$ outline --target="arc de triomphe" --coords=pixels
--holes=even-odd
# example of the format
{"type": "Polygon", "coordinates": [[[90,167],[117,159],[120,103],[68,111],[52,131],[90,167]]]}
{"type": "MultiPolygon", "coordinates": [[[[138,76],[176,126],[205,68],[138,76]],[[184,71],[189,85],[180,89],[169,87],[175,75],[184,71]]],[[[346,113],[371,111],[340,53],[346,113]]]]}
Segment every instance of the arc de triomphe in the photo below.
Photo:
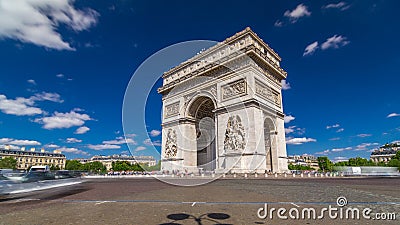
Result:
{"type": "Polygon", "coordinates": [[[282,105],[281,82],[288,75],[280,66],[281,57],[249,28],[242,31],[210,48],[201,52],[192,58],[171,69],[163,74],[163,86],[157,90],[163,97],[162,140],[161,169],[170,172],[174,170],[193,172],[204,171],[245,173],[281,172],[288,171],[284,126],[284,117],[282,105]]]}

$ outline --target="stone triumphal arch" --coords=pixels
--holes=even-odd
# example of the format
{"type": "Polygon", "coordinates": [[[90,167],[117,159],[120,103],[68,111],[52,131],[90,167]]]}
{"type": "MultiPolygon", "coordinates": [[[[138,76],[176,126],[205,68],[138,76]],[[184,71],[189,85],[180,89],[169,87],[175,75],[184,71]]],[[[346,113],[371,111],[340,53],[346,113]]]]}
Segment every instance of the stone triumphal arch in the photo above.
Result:
{"type": "Polygon", "coordinates": [[[281,89],[281,81],[286,78],[287,74],[280,66],[280,58],[277,53],[255,34],[249,27],[242,31],[173,68],[163,74],[163,86],[157,90],[163,97],[162,142],[161,164],[164,171],[185,171],[189,172],[210,171],[220,173],[233,172],[238,173],[263,172],[282,172],[287,171],[286,149],[281,89]]]}

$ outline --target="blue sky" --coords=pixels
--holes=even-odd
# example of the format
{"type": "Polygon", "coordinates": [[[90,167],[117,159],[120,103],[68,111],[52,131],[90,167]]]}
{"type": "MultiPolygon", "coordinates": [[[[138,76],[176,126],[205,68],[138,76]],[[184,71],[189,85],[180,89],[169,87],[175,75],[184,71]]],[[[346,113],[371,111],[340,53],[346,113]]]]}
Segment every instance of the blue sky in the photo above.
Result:
{"type": "Polygon", "coordinates": [[[369,157],[370,151],[385,143],[400,140],[400,103],[399,99],[400,69],[399,43],[400,35],[397,14],[400,2],[396,1],[256,1],[249,3],[230,1],[145,1],[26,1],[0,0],[0,145],[9,144],[16,148],[23,146],[49,149],[61,148],[68,158],[87,157],[99,154],[103,155],[129,153],[123,139],[125,135],[135,155],[155,155],[152,144],[159,150],[161,98],[154,90],[148,99],[146,114],[146,130],[141,125],[124,134],[122,126],[122,106],[125,90],[134,72],[144,60],[159,50],[176,43],[192,40],[211,40],[220,41],[249,26],[282,57],[281,66],[289,73],[283,93],[288,154],[304,154],[326,155],[335,160],[358,156],[369,157]]]}

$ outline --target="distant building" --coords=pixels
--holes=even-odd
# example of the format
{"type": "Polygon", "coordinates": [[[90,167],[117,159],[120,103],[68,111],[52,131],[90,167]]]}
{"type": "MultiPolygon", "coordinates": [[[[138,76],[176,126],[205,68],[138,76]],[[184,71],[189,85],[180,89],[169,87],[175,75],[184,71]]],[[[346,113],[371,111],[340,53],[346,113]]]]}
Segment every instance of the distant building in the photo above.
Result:
{"type": "Polygon", "coordinates": [[[135,163],[144,164],[150,166],[155,166],[157,162],[156,161],[153,156],[138,156],[118,155],[113,155],[109,156],[94,156],[89,160],[85,162],[80,159],[82,163],[91,162],[96,162],[96,161],[100,162],[104,165],[106,166],[107,170],[111,170],[112,168],[112,162],[121,161],[126,161],[130,163],[131,164],[137,164],[135,163]]]}
{"type": "Polygon", "coordinates": [[[12,149],[8,146],[4,146],[6,147],[0,150],[0,159],[11,157],[17,160],[17,169],[23,170],[27,170],[30,166],[42,166],[46,165],[51,166],[57,166],[61,169],[65,169],[66,158],[64,154],[61,154],[61,151],[57,150],[51,152],[47,152],[42,148],[39,152],[34,148],[32,148],[28,151],[25,150],[25,147],[23,147],[19,150],[12,149]]]}
{"type": "Polygon", "coordinates": [[[397,151],[400,150],[400,144],[398,143],[393,143],[391,144],[386,144],[382,146],[378,149],[373,151],[370,156],[370,158],[372,161],[376,163],[380,162],[384,162],[386,163],[390,161],[392,157],[396,155],[397,151]]]}
{"type": "Polygon", "coordinates": [[[295,165],[297,165],[308,166],[312,168],[317,169],[319,168],[318,163],[318,161],[316,157],[312,155],[304,154],[302,155],[296,155],[288,156],[288,164],[295,165]]]}

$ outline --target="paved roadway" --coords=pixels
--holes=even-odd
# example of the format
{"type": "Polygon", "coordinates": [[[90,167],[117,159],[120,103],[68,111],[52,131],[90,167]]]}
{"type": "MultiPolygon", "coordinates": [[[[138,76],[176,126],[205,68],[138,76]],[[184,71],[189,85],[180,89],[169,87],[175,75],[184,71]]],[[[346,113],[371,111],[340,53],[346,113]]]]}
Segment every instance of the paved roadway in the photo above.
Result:
{"type": "Polygon", "coordinates": [[[171,224],[308,224],[400,224],[400,178],[327,178],[323,179],[307,178],[265,179],[221,179],[202,186],[190,187],[182,187],[169,185],[152,178],[140,179],[91,179],[80,185],[72,187],[50,190],[23,197],[0,201],[0,224],[171,224]],[[315,207],[317,211],[321,208],[330,205],[337,208],[336,199],[340,196],[346,196],[348,203],[346,207],[371,208],[373,212],[396,213],[396,221],[330,219],[326,217],[321,220],[279,220],[276,213],[273,219],[261,219],[257,217],[257,210],[264,206],[264,202],[268,203],[269,209],[283,207],[289,210],[293,208],[315,207]]]}

